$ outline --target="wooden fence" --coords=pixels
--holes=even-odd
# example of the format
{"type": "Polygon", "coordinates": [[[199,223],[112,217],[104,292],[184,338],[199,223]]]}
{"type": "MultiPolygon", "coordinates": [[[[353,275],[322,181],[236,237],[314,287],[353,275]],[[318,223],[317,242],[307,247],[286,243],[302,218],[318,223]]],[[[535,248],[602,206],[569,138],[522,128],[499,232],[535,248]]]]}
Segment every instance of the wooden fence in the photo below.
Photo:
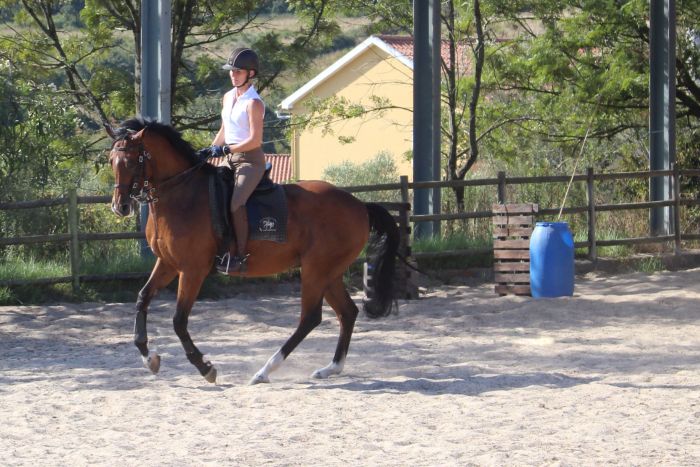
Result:
{"type": "MultiPolygon", "coordinates": [[[[595,173],[590,167],[585,173],[572,176],[508,177],[505,172],[499,172],[497,178],[451,181],[409,182],[407,177],[401,177],[400,183],[346,187],[347,191],[355,193],[379,191],[400,191],[402,203],[385,203],[392,207],[407,206],[411,199],[410,190],[422,189],[491,186],[496,188],[495,198],[499,203],[518,202],[527,202],[531,200],[509,200],[506,195],[508,185],[563,183],[573,182],[586,184],[587,205],[562,208],[562,214],[587,214],[587,240],[575,243],[575,248],[587,248],[589,258],[594,262],[597,258],[597,247],[605,246],[673,242],[676,253],[681,252],[681,240],[700,240],[700,233],[681,233],[680,218],[680,207],[685,206],[699,206],[700,200],[688,197],[683,198],[679,188],[680,177],[700,177],[700,170],[679,170],[676,166],[672,170],[635,172],[595,173]],[[673,235],[616,239],[598,239],[596,215],[602,212],[658,208],[659,207],[673,207],[673,235]],[[595,204],[595,182],[614,180],[647,179],[664,176],[672,178],[673,196],[671,200],[612,204],[595,204]]],[[[0,280],[0,286],[36,284],[71,283],[76,291],[81,281],[114,280],[148,276],[148,272],[101,275],[80,275],[80,243],[84,241],[145,238],[143,232],[95,233],[80,232],[78,209],[78,204],[102,204],[111,202],[110,196],[77,196],[76,191],[72,189],[67,197],[53,199],[7,203],[0,203],[0,210],[13,210],[68,205],[69,232],[62,234],[29,236],[9,238],[0,238],[0,246],[52,242],[67,242],[70,248],[71,276],[26,280],[0,280]]],[[[432,257],[451,256],[490,253],[491,247],[477,249],[414,253],[410,249],[410,226],[402,225],[402,250],[417,259],[432,257]]],[[[408,214],[408,223],[470,219],[491,218],[494,214],[489,210],[482,211],[422,215],[408,214]]],[[[540,206],[538,216],[558,215],[560,209],[540,206]]],[[[399,213],[397,219],[400,223],[403,216],[399,213]]]]}

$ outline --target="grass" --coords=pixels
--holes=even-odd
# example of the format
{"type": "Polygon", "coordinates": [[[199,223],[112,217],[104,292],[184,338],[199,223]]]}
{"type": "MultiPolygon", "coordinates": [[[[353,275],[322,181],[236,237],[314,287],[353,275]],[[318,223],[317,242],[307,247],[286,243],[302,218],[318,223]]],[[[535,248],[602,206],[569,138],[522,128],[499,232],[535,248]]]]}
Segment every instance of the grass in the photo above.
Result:
{"type": "MultiPolygon", "coordinates": [[[[135,302],[136,295],[145,282],[145,277],[131,280],[88,282],[81,283],[80,292],[75,294],[70,283],[36,286],[0,286],[0,305],[86,301],[108,301],[135,302]]],[[[456,233],[449,236],[415,240],[411,250],[416,253],[482,249],[490,250],[485,253],[425,258],[418,260],[419,267],[434,270],[446,270],[490,267],[493,261],[491,250],[492,240],[488,238],[475,238],[466,233],[456,233]]],[[[137,243],[132,241],[116,241],[105,244],[97,244],[84,249],[81,264],[81,274],[96,275],[130,272],[150,272],[155,261],[153,257],[141,257],[137,243]]],[[[0,280],[26,280],[70,276],[69,261],[67,257],[48,260],[40,260],[33,256],[23,259],[18,255],[6,254],[0,270],[0,280]]],[[[199,298],[218,299],[238,293],[242,290],[263,289],[274,283],[298,280],[300,274],[297,269],[268,278],[248,279],[233,278],[214,274],[208,277],[202,287],[199,298]]],[[[636,251],[632,246],[613,246],[598,248],[599,256],[620,259],[630,258],[636,251]]],[[[635,269],[644,272],[656,272],[664,269],[661,259],[652,256],[635,263],[635,269]]],[[[356,288],[361,284],[362,266],[358,264],[351,267],[345,278],[346,284],[356,288]]],[[[614,230],[599,232],[599,238],[610,239],[623,238],[627,235],[614,230]]],[[[588,254],[587,248],[580,248],[576,250],[576,257],[582,258],[588,254]]],[[[585,232],[575,236],[575,241],[586,241],[585,232]]],[[[177,289],[177,279],[167,287],[174,293],[177,289]]]]}
{"type": "Polygon", "coordinates": [[[63,261],[55,260],[37,260],[34,256],[24,260],[14,257],[5,259],[0,270],[0,280],[27,279],[34,279],[52,277],[61,277],[70,275],[70,270],[67,260],[63,261]]]}
{"type": "Polygon", "coordinates": [[[155,263],[154,255],[142,256],[138,253],[132,253],[127,255],[109,255],[107,258],[103,257],[92,257],[82,261],[80,265],[80,270],[81,274],[109,274],[133,272],[144,272],[152,270],[155,263]]]}
{"type": "MultiPolygon", "coordinates": [[[[582,248],[576,248],[574,254],[576,258],[583,258],[588,256],[588,250],[587,246],[582,248]]],[[[587,241],[587,232],[579,232],[574,234],[574,242],[582,242],[587,241]]]]}
{"type": "Polygon", "coordinates": [[[660,258],[656,257],[643,258],[639,263],[638,268],[640,272],[648,273],[659,272],[664,270],[663,263],[660,258]]]}
{"type": "MultiPolygon", "coordinates": [[[[492,242],[490,238],[472,238],[463,233],[456,233],[447,237],[435,237],[427,239],[419,239],[414,242],[411,249],[414,253],[480,249],[491,248],[492,242]]],[[[420,266],[431,269],[463,269],[473,267],[489,267],[492,263],[492,252],[487,253],[469,254],[445,257],[429,258],[422,258],[419,262],[420,266]]]]}
{"type": "MultiPolygon", "coordinates": [[[[617,258],[627,258],[633,254],[634,254],[634,249],[628,245],[614,245],[612,246],[598,247],[598,255],[601,256],[617,258]]],[[[597,239],[616,240],[630,236],[615,229],[606,229],[597,233],[597,239]]]]}
{"type": "MultiPolygon", "coordinates": [[[[137,294],[146,282],[146,277],[125,280],[81,282],[79,293],[74,293],[71,283],[63,283],[42,285],[0,286],[0,306],[6,305],[96,301],[135,302],[137,294]]],[[[112,242],[105,248],[87,248],[83,253],[80,269],[81,275],[105,275],[132,272],[150,272],[155,262],[154,256],[142,257],[135,242],[124,241],[124,245],[115,245],[119,242],[112,242]]],[[[24,259],[18,256],[8,256],[0,268],[0,280],[27,280],[70,276],[69,259],[41,260],[31,257],[24,259]]],[[[241,289],[264,288],[277,282],[295,280],[300,276],[298,270],[291,271],[266,278],[243,279],[214,274],[207,277],[199,294],[199,298],[218,299],[238,293],[241,289]]],[[[166,288],[174,293],[177,289],[177,278],[166,288]]]]}

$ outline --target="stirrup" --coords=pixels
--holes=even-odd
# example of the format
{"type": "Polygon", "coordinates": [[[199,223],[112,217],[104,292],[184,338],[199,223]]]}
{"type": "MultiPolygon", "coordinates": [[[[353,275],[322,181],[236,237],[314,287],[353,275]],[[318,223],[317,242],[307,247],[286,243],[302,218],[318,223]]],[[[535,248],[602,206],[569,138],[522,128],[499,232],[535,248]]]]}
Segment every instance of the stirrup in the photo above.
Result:
{"type": "Polygon", "coordinates": [[[242,257],[236,255],[232,257],[228,251],[226,254],[221,257],[216,257],[217,262],[216,267],[217,271],[223,274],[227,274],[235,272],[241,273],[245,273],[247,270],[247,261],[249,253],[242,257]]]}

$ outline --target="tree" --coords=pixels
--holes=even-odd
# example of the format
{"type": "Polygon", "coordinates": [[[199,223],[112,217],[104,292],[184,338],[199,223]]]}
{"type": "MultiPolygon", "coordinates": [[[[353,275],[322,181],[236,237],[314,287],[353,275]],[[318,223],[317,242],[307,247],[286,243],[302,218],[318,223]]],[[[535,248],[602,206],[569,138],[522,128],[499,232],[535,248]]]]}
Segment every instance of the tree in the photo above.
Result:
{"type": "MultiPolygon", "coordinates": [[[[468,2],[457,2],[450,0],[442,3],[443,42],[448,50],[448,57],[441,58],[443,115],[441,128],[445,178],[449,180],[463,180],[478,158],[478,141],[505,122],[495,124],[481,135],[477,134],[477,115],[481,95],[483,70],[486,58],[487,33],[484,28],[485,21],[481,12],[481,0],[472,0],[468,2]]],[[[392,0],[380,2],[364,0],[353,0],[347,3],[348,12],[367,14],[372,20],[371,31],[411,33],[413,21],[411,1],[405,0],[392,0]]],[[[317,103],[308,117],[295,123],[302,127],[321,126],[330,131],[331,124],[339,119],[356,118],[372,114],[380,117],[385,110],[396,107],[392,103],[375,97],[370,106],[349,102],[334,97],[317,103]]],[[[459,211],[464,209],[464,188],[454,188],[459,211]]]]}
{"type": "MultiPolygon", "coordinates": [[[[443,1],[443,37],[450,51],[450,59],[443,63],[443,151],[446,179],[463,179],[484,154],[494,166],[518,166],[521,170],[570,171],[585,134],[589,134],[586,155],[588,163],[602,167],[636,169],[647,166],[648,152],[646,146],[648,119],[649,4],[646,0],[561,1],[547,0],[472,0],[464,2],[443,1]],[[467,67],[459,68],[460,48],[467,47],[467,67]]],[[[700,33],[697,28],[700,1],[677,1],[678,53],[676,82],[677,92],[679,160],[687,165],[700,161],[698,122],[700,106],[700,33]]],[[[411,21],[403,12],[410,12],[411,2],[398,0],[379,1],[354,0],[347,3],[353,11],[362,11],[374,20],[373,31],[411,33],[411,21]]],[[[373,107],[340,106],[334,101],[317,109],[321,112],[331,110],[330,118],[352,118],[363,113],[381,111],[392,104],[384,102],[373,107]]],[[[463,193],[456,189],[457,205],[461,210],[463,193]]]]}
{"type": "MultiPolygon", "coordinates": [[[[498,13],[518,29],[515,38],[499,50],[494,59],[495,78],[500,91],[516,93],[532,104],[530,111],[539,117],[525,130],[540,134],[546,141],[579,143],[590,120],[592,139],[610,140],[619,134],[642,135],[647,126],[649,55],[648,1],[635,0],[623,2],[610,0],[594,2],[552,1],[528,1],[508,2],[496,0],[493,6],[498,13]]],[[[700,3],[696,1],[678,2],[677,109],[679,120],[689,122],[700,118],[700,89],[698,85],[698,49],[692,39],[700,3]]],[[[511,107],[511,111],[523,113],[527,110],[521,107],[511,107]]],[[[641,158],[637,163],[643,165],[641,158]]]]}
{"type": "MultiPolygon", "coordinates": [[[[447,2],[446,10],[441,17],[446,30],[449,60],[442,59],[444,99],[447,103],[446,128],[443,132],[447,144],[445,149],[447,162],[446,173],[448,180],[463,180],[478,158],[477,111],[482,85],[482,77],[485,58],[485,34],[480,0],[472,0],[470,11],[457,20],[454,2],[447,2]],[[466,72],[466,60],[457,53],[468,46],[471,50],[471,80],[462,74],[466,72]],[[464,144],[461,137],[466,113],[468,144],[464,144]]],[[[464,211],[464,187],[454,187],[457,211],[464,211]]]]}
{"type": "MultiPolygon", "coordinates": [[[[380,152],[371,159],[365,162],[357,164],[350,161],[346,161],[341,164],[328,167],[323,171],[323,179],[342,187],[365,185],[387,184],[395,183],[399,176],[397,167],[391,154],[386,152],[380,152]]],[[[400,194],[393,189],[390,193],[372,192],[362,192],[354,194],[359,198],[366,202],[391,201],[400,202],[400,194]]]]}
{"type": "MultiPolygon", "coordinates": [[[[203,129],[218,119],[219,94],[214,98],[216,105],[194,105],[197,99],[227,84],[226,73],[217,73],[228,52],[201,53],[227,40],[246,41],[264,57],[258,89],[274,88],[279,77],[285,72],[303,70],[320,45],[329,40],[339,29],[331,20],[334,4],[331,0],[289,1],[289,7],[300,21],[300,28],[290,37],[281,38],[270,25],[270,17],[262,14],[275,6],[275,2],[253,2],[246,0],[212,0],[205,2],[190,0],[175,0],[172,6],[172,30],[171,85],[174,125],[181,129],[203,129]],[[256,31],[255,39],[251,40],[251,31],[256,31]]],[[[48,0],[1,0],[0,5],[14,11],[23,29],[15,28],[12,35],[3,38],[19,54],[23,55],[26,65],[46,73],[53,70],[61,70],[65,77],[66,90],[89,118],[101,123],[126,117],[139,108],[139,91],[141,75],[140,50],[140,1],[87,0],[80,14],[86,28],[64,32],[56,26],[57,18],[63,10],[73,8],[75,2],[48,0]],[[109,78],[114,66],[111,56],[124,47],[133,51],[133,72],[109,78]],[[124,116],[122,107],[110,107],[106,100],[117,97],[122,103],[125,96],[131,96],[135,108],[124,116]],[[124,42],[124,32],[128,32],[131,42],[124,42]]]]}
{"type": "MultiPolygon", "coordinates": [[[[4,28],[0,34],[0,58],[5,67],[3,72],[14,78],[3,83],[7,92],[0,99],[0,107],[11,110],[4,114],[8,125],[2,129],[6,138],[39,148],[62,141],[62,154],[42,151],[40,157],[57,159],[44,164],[45,170],[54,170],[59,159],[71,158],[76,167],[104,159],[102,123],[124,120],[137,113],[140,81],[140,1],[81,0],[0,0],[4,28]],[[44,107],[52,106],[50,114],[62,119],[60,134],[46,134],[46,122],[31,120],[43,118],[37,110],[43,99],[44,107]],[[41,124],[45,132],[26,131],[41,124]],[[18,132],[24,135],[21,140],[11,135],[18,132]]],[[[212,0],[204,2],[177,0],[173,2],[172,93],[173,125],[188,132],[187,137],[206,145],[211,138],[210,127],[219,117],[222,90],[231,86],[228,77],[220,68],[237,41],[256,48],[263,59],[258,89],[272,95],[271,104],[282,89],[281,77],[303,70],[311,58],[331,42],[338,29],[332,19],[336,6],[332,0],[287,1],[282,8],[277,1],[253,2],[246,0],[212,0]],[[295,27],[280,31],[270,13],[274,9],[294,12],[286,17],[298,20],[295,27]]],[[[36,175],[44,172],[37,167],[39,157],[23,159],[15,143],[0,148],[3,176],[12,177],[21,161],[27,162],[27,172],[36,175]]],[[[282,130],[273,125],[275,112],[267,112],[266,135],[273,140],[281,138],[282,130]]]]}

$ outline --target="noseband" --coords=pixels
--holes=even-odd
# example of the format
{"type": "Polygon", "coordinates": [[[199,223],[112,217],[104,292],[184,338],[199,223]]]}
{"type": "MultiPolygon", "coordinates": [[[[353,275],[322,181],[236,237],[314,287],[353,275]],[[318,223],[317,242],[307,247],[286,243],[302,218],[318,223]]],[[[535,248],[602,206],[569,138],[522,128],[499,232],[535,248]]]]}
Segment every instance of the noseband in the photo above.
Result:
{"type": "MultiPolygon", "coordinates": [[[[136,174],[131,185],[122,183],[118,184],[114,184],[114,188],[119,189],[130,189],[129,193],[129,197],[141,204],[154,203],[158,201],[158,197],[155,195],[156,189],[149,180],[149,171],[151,174],[153,170],[147,171],[147,165],[150,166],[151,156],[145,149],[143,143],[137,145],[138,153],[138,164],[136,170],[136,174]]],[[[123,152],[128,152],[133,150],[134,146],[127,145],[123,147],[113,148],[112,151],[123,152]]]]}

